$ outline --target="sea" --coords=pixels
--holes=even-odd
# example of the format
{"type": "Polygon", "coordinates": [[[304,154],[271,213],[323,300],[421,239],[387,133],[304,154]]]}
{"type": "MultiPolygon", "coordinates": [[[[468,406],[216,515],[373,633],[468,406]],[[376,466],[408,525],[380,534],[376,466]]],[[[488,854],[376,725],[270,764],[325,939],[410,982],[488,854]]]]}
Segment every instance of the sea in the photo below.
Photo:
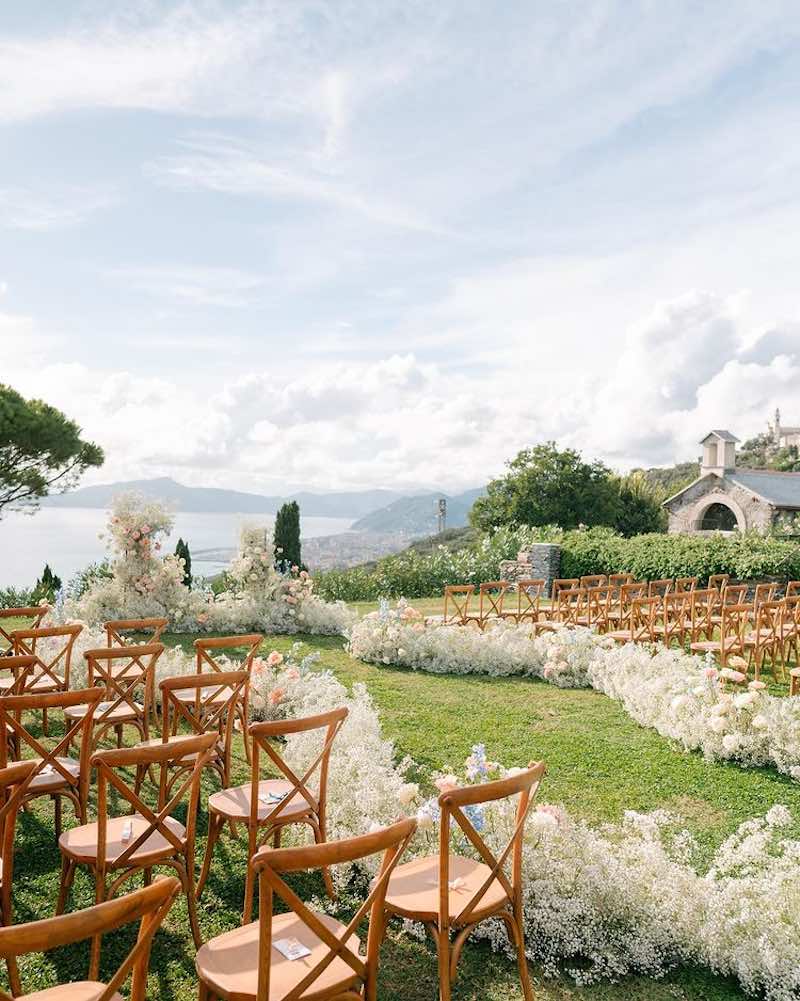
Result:
{"type": "MultiPolygon", "coordinates": [[[[65,584],[79,570],[107,555],[106,542],[99,537],[108,521],[108,512],[101,509],[44,507],[32,514],[16,512],[4,513],[0,523],[0,588],[33,586],[46,562],[65,584]]],[[[225,568],[236,550],[241,528],[245,525],[272,527],[275,514],[179,513],[175,515],[174,530],[164,544],[162,552],[172,552],[180,536],[188,542],[192,556],[192,572],[201,576],[211,576],[225,568]]],[[[341,534],[350,528],[352,519],[301,516],[301,537],[308,538],[341,534]]]]}

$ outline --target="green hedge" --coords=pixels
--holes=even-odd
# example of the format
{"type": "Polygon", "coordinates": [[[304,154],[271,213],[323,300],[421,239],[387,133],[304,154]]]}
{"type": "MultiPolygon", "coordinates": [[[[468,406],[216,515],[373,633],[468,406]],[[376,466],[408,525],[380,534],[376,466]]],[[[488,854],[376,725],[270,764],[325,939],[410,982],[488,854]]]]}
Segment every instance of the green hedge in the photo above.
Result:
{"type": "Polygon", "coordinates": [[[800,579],[800,544],[755,534],[698,536],[655,534],[624,538],[609,529],[599,528],[561,533],[557,530],[524,528],[519,530],[501,529],[472,547],[453,552],[441,546],[432,553],[421,553],[411,550],[380,560],[374,569],[354,568],[315,575],[315,589],[324,599],[349,601],[399,597],[413,598],[439,595],[447,583],[477,583],[498,578],[500,561],[515,558],[518,550],[536,541],[558,541],[562,546],[561,574],[565,577],[578,577],[586,574],[630,572],[638,579],[655,579],[682,576],[697,576],[704,581],[713,573],[728,573],[739,579],[769,578],[800,579]]]}

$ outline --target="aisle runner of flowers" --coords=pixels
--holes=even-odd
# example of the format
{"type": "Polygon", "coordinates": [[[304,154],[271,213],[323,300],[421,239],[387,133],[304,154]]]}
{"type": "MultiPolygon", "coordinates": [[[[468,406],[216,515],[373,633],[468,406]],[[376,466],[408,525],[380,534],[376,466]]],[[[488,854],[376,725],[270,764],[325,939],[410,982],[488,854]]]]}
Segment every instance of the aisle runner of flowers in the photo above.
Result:
{"type": "Polygon", "coordinates": [[[138,494],[126,494],[115,498],[105,537],[112,553],[111,576],[96,576],[80,594],[69,596],[57,607],[59,618],[97,624],[116,618],[168,617],[171,631],[242,633],[254,630],[271,633],[345,634],[355,616],[342,602],[327,602],[314,595],[312,577],[295,566],[287,576],[275,570],[271,541],[263,528],[257,527],[243,529],[239,552],[226,572],[227,589],[216,595],[200,583],[191,589],[184,583],[184,560],[174,555],[159,556],[163,540],[172,531],[173,515],[161,502],[147,500],[138,494]]]}
{"type": "Polygon", "coordinates": [[[401,599],[393,609],[383,602],[380,611],[367,615],[352,627],[348,648],[351,656],[371,663],[402,666],[433,673],[534,676],[559,687],[589,687],[620,701],[633,720],[681,743],[685,749],[702,751],[708,759],[730,759],[748,766],[773,765],[800,782],[800,697],[775,697],[768,694],[762,682],[752,682],[744,688],[745,676],[735,669],[717,670],[711,657],[705,659],[661,646],[620,645],[587,629],[564,629],[534,637],[529,627],[498,623],[487,631],[425,624],[421,615],[401,599]]]}
{"type": "MultiPolygon", "coordinates": [[[[700,963],[719,973],[736,975],[748,991],[764,993],[768,1001],[796,1001],[800,993],[800,841],[785,840],[781,831],[793,821],[787,808],[775,805],[764,817],[746,822],[719,848],[703,876],[692,865],[696,847],[690,833],[676,828],[678,820],[662,811],[644,815],[628,811],[621,823],[597,828],[570,817],[562,807],[541,802],[528,821],[524,849],[525,916],[528,954],[549,976],[566,969],[580,984],[637,973],[658,977],[678,963],[700,963]]],[[[277,651],[253,663],[251,716],[270,719],[310,715],[345,704],[350,716],[333,746],[329,780],[328,837],[346,838],[392,822],[403,811],[417,816],[420,831],[410,851],[414,856],[438,850],[436,798],[424,799],[418,785],[407,780],[413,761],[396,762],[394,745],[382,735],[377,711],[364,685],[355,685],[351,694],[330,672],[315,669],[318,653],[300,659],[298,644],[286,660],[277,651]]],[[[515,803],[476,808],[471,818],[494,851],[500,851],[511,834],[515,803]]],[[[454,783],[475,783],[509,774],[500,764],[488,761],[484,747],[477,745],[460,775],[432,775],[430,785],[444,791],[454,783]]],[[[290,735],[284,753],[299,775],[320,750],[315,735],[290,735]]],[[[158,662],[158,677],[195,671],[194,657],[177,648],[169,648],[158,662]]],[[[499,951],[508,951],[503,925],[488,923],[477,931],[499,951]]],[[[102,632],[85,628],[78,640],[76,667],[82,661],[81,650],[104,644],[102,632]]],[[[455,838],[452,850],[464,853],[465,842],[455,838]]],[[[361,872],[337,873],[341,881],[361,872]]],[[[422,928],[408,924],[408,931],[417,935],[422,928]]]]}

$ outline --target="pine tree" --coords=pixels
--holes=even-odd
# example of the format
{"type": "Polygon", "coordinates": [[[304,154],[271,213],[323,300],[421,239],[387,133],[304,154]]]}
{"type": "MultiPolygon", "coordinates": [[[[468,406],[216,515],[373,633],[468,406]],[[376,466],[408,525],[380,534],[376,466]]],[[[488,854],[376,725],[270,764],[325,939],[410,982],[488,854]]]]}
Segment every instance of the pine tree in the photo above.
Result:
{"type": "Polygon", "coordinates": [[[300,517],[299,506],[296,500],[283,505],[276,514],[274,532],[275,559],[278,566],[285,570],[289,569],[293,566],[301,566],[300,517]]]}
{"type": "Polygon", "coordinates": [[[38,603],[43,600],[50,602],[54,601],[56,594],[62,589],[62,580],[54,573],[46,563],[41,576],[37,581],[33,590],[33,600],[38,603]]]}
{"type": "Polygon", "coordinates": [[[175,555],[184,560],[184,575],[183,582],[187,587],[191,588],[192,581],[191,564],[191,556],[188,544],[180,537],[175,550],[175,555]]]}

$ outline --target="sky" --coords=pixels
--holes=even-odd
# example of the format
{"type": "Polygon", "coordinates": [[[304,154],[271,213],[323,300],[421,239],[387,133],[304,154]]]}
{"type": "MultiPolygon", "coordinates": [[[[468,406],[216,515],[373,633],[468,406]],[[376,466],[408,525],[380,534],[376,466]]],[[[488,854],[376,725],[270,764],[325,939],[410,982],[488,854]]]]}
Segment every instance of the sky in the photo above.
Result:
{"type": "Polygon", "coordinates": [[[257,491],[436,488],[453,492],[487,482],[521,448],[550,439],[621,469],[693,459],[706,430],[727,426],[742,439],[762,430],[778,405],[788,424],[800,424],[800,6],[793,0],[680,1],[404,0],[156,2],[5,0],[0,18],[0,380],[60,407],[106,450],[106,464],[85,483],[168,475],[186,483],[257,491]]]}

